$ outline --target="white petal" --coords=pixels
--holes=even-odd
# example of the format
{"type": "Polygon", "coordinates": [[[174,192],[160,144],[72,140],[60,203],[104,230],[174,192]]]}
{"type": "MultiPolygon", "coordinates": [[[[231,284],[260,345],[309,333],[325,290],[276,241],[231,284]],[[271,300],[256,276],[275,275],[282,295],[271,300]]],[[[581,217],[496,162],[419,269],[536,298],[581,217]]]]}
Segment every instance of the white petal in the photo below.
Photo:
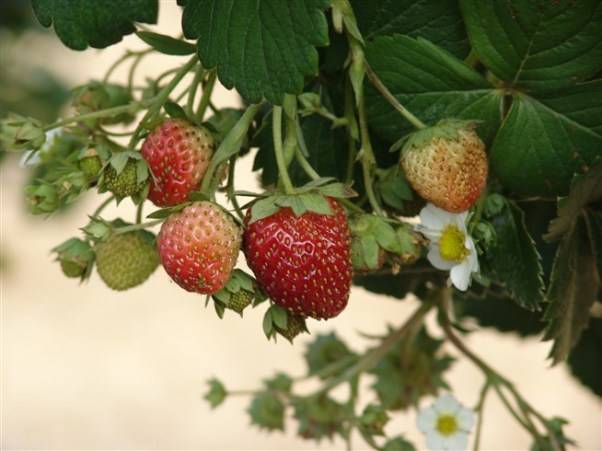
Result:
{"type": "Polygon", "coordinates": [[[459,428],[464,432],[468,432],[472,429],[474,422],[474,412],[468,408],[462,407],[456,414],[456,419],[458,423],[459,428]]]}
{"type": "Polygon", "coordinates": [[[453,220],[452,215],[444,210],[440,209],[432,204],[429,203],[421,210],[420,215],[420,221],[423,226],[428,229],[435,230],[440,230],[442,229],[453,220]]]}
{"type": "Polygon", "coordinates": [[[438,244],[436,243],[432,243],[429,247],[429,251],[427,255],[427,258],[432,265],[436,268],[442,270],[449,270],[453,268],[456,264],[455,262],[451,262],[442,258],[440,254],[438,244]]]}
{"type": "Polygon", "coordinates": [[[445,440],[443,436],[438,433],[434,432],[436,433],[428,434],[427,437],[426,443],[428,449],[434,451],[440,451],[445,449],[444,444],[445,440]]]}
{"type": "Polygon", "coordinates": [[[18,165],[22,168],[23,168],[37,165],[41,160],[39,154],[40,153],[33,150],[26,150],[22,155],[18,165]]]}
{"type": "Polygon", "coordinates": [[[431,229],[418,224],[417,230],[430,240],[433,243],[437,243],[439,240],[442,234],[442,230],[440,229],[431,229]]]}
{"type": "Polygon", "coordinates": [[[466,221],[468,214],[467,212],[464,212],[460,214],[455,214],[451,215],[452,222],[463,232],[466,234],[467,233],[466,222],[466,221]]]}
{"type": "Polygon", "coordinates": [[[454,414],[459,411],[462,406],[452,395],[448,394],[443,394],[436,400],[434,404],[434,408],[438,413],[449,414],[454,414]]]}
{"type": "Polygon", "coordinates": [[[465,292],[470,284],[471,276],[472,271],[471,270],[470,259],[467,258],[460,264],[453,267],[450,272],[450,277],[453,285],[458,289],[465,292]]]}
{"type": "Polygon", "coordinates": [[[435,431],[436,424],[438,416],[433,406],[423,409],[418,412],[417,421],[417,425],[418,429],[427,435],[435,431]]]}
{"type": "Polygon", "coordinates": [[[463,451],[467,449],[468,441],[468,433],[460,432],[447,437],[446,436],[443,445],[443,449],[447,451],[463,451]]]}

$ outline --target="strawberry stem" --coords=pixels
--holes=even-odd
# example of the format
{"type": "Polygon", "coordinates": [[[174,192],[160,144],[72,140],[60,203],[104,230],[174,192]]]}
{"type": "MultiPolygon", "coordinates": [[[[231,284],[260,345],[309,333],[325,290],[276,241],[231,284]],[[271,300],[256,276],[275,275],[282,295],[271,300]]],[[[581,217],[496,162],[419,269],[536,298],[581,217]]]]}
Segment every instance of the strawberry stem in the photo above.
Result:
{"type": "Polygon", "coordinates": [[[374,191],[373,182],[373,170],[376,165],[376,161],[371,144],[366,115],[364,97],[362,96],[358,101],[358,111],[360,130],[361,141],[362,145],[361,152],[361,159],[363,174],[364,185],[367,197],[370,204],[375,213],[380,216],[386,216],[377,199],[374,191]]]}
{"type": "Polygon", "coordinates": [[[194,114],[194,103],[196,95],[197,90],[200,83],[205,72],[201,65],[199,66],[196,72],[189,91],[187,100],[186,111],[187,115],[191,118],[194,114]]]}
{"type": "Polygon", "coordinates": [[[162,223],[165,219],[161,219],[157,220],[147,222],[135,224],[117,228],[113,231],[117,234],[121,234],[133,231],[146,229],[162,223]]]}
{"type": "Polygon", "coordinates": [[[283,186],[286,194],[294,194],[295,191],[292,182],[288,173],[287,167],[284,156],[282,138],[282,107],[278,106],[274,106],[272,115],[273,117],[273,139],[274,151],[279,174],[279,179],[283,186]]]}
{"type": "Polygon", "coordinates": [[[209,106],[210,100],[215,84],[217,75],[215,69],[209,73],[207,80],[203,85],[203,90],[199,105],[197,111],[196,115],[196,119],[200,122],[202,122],[207,108],[209,106]]]}
{"type": "Polygon", "coordinates": [[[397,99],[388,89],[372,69],[366,61],[366,73],[368,78],[372,84],[383,96],[391,105],[396,110],[408,121],[418,129],[423,129],[427,127],[424,123],[403,106],[397,99]]]}
{"type": "Polygon", "coordinates": [[[155,116],[159,111],[168,98],[171,93],[184,77],[198,62],[197,56],[195,55],[177,71],[175,75],[169,83],[157,94],[148,110],[139,123],[132,136],[131,140],[129,141],[128,148],[133,150],[139,139],[139,136],[147,121],[155,116]]]}
{"type": "Polygon", "coordinates": [[[115,199],[115,195],[111,195],[100,204],[91,216],[93,218],[94,218],[98,217],[101,212],[111,203],[111,201],[115,199]]]}

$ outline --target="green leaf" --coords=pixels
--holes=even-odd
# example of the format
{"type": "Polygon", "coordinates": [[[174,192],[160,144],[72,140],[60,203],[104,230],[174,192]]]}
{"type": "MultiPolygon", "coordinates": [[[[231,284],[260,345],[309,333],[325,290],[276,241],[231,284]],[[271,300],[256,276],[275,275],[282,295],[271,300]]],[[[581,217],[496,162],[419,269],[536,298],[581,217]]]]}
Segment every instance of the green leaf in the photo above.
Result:
{"type": "Polygon", "coordinates": [[[408,441],[402,436],[398,436],[387,441],[383,446],[382,451],[416,451],[416,449],[412,443],[408,441]]]}
{"type": "Polygon", "coordinates": [[[268,390],[272,390],[281,391],[285,393],[290,393],[292,387],[293,381],[287,374],[279,372],[273,378],[264,380],[264,384],[268,390]]]}
{"type": "Polygon", "coordinates": [[[518,0],[510,2],[499,2],[492,0],[461,0],[460,2],[470,40],[479,60],[498,77],[512,85],[519,85],[531,91],[545,91],[583,81],[602,69],[602,4],[597,0],[584,0],[577,2],[562,0],[554,2],[525,0],[518,0]]]}
{"type": "Polygon", "coordinates": [[[76,50],[85,50],[89,45],[95,48],[105,48],[120,41],[122,37],[135,31],[134,22],[148,23],[153,24],[157,22],[158,12],[158,0],[105,0],[101,1],[85,0],[32,0],[33,9],[40,23],[45,27],[49,27],[54,23],[55,32],[65,45],[76,50]]]}
{"type": "Polygon", "coordinates": [[[212,408],[217,407],[223,403],[227,395],[227,392],[223,384],[216,378],[213,378],[208,381],[209,389],[204,398],[208,401],[212,408]]]}
{"type": "Polygon", "coordinates": [[[268,198],[261,199],[254,203],[251,208],[251,218],[249,224],[267,217],[271,216],[277,212],[279,208],[275,201],[276,199],[273,197],[266,197],[268,198]]]}
{"type": "Polygon", "coordinates": [[[332,215],[333,213],[329,203],[324,196],[318,193],[314,192],[309,192],[298,195],[307,210],[321,215],[332,215]]]}
{"type": "Polygon", "coordinates": [[[304,76],[318,74],[318,54],[315,47],[328,45],[328,31],[326,19],[322,11],[330,5],[327,0],[237,0],[199,0],[186,3],[183,15],[183,30],[187,38],[198,39],[198,52],[203,65],[208,68],[217,67],[218,76],[223,85],[229,88],[235,87],[246,101],[257,103],[264,97],[272,103],[281,104],[285,93],[298,94],[303,90],[304,76]]]}
{"type": "Polygon", "coordinates": [[[598,396],[602,398],[602,318],[592,318],[588,328],[583,332],[579,341],[573,350],[568,360],[568,364],[572,374],[582,383],[589,388],[598,396]]]}
{"type": "Polygon", "coordinates": [[[373,386],[382,405],[388,410],[406,409],[411,406],[417,405],[421,398],[430,395],[436,395],[440,389],[449,387],[443,379],[443,375],[451,365],[453,359],[447,355],[441,353],[442,340],[433,339],[422,327],[413,342],[402,341],[397,343],[374,368],[368,372],[376,376],[376,380],[373,386]]]}
{"type": "Polygon", "coordinates": [[[265,429],[269,431],[277,430],[284,431],[284,417],[285,407],[283,403],[277,395],[267,392],[259,392],[252,400],[247,412],[249,413],[251,420],[251,424],[258,426],[261,429],[265,429]]]}
{"type": "Polygon", "coordinates": [[[348,346],[333,333],[327,335],[325,334],[318,335],[315,340],[308,345],[304,356],[308,366],[308,375],[320,374],[320,379],[325,379],[340,374],[349,366],[353,363],[351,358],[356,355],[347,347],[348,346]],[[320,373],[327,368],[332,368],[337,362],[341,362],[341,367],[334,369],[327,374],[320,373]]]}
{"type": "Polygon", "coordinates": [[[270,308],[272,321],[275,326],[282,329],[286,329],[288,321],[288,315],[287,311],[283,308],[275,304],[273,304],[270,308]]]}
{"type": "Polygon", "coordinates": [[[591,164],[600,156],[602,145],[602,102],[596,101],[602,94],[602,80],[572,87],[558,93],[551,94],[540,101],[525,95],[520,95],[515,98],[490,150],[490,159],[491,167],[505,187],[520,195],[530,196],[541,195],[566,195],[574,173],[591,164]]]}
{"type": "MultiPolygon", "coordinates": [[[[422,38],[415,39],[401,35],[379,37],[367,45],[366,53],[369,63],[384,84],[400,103],[416,114],[418,118],[428,125],[432,125],[444,118],[472,119],[482,121],[477,131],[485,140],[489,140],[495,132],[500,122],[500,107],[503,93],[494,89],[482,76],[449,53],[422,38]]],[[[411,129],[406,120],[374,89],[366,89],[367,110],[370,124],[381,137],[391,142],[395,142],[411,129]]]]}
{"type": "Polygon", "coordinates": [[[336,432],[341,434],[344,420],[352,414],[347,406],[338,402],[327,396],[323,396],[317,399],[312,397],[304,398],[294,398],[291,403],[294,409],[294,416],[298,423],[298,435],[304,438],[319,441],[323,438],[332,438],[336,432]]]}
{"type": "Polygon", "coordinates": [[[538,310],[544,301],[544,293],[543,272],[541,264],[541,260],[534,243],[526,228],[523,211],[513,203],[506,200],[505,206],[500,213],[489,219],[496,233],[495,244],[486,249],[486,258],[494,273],[495,280],[506,288],[513,298],[520,306],[529,310],[538,310]]]}
{"type": "Polygon", "coordinates": [[[598,269],[596,257],[592,248],[592,233],[602,237],[602,230],[593,231],[586,214],[582,214],[576,219],[572,227],[564,236],[561,242],[555,259],[547,295],[550,303],[545,313],[545,318],[548,322],[545,339],[553,339],[554,343],[550,355],[554,363],[565,360],[587,325],[590,317],[590,310],[598,296],[600,285],[600,275],[598,269]]]}
{"type": "Polygon", "coordinates": [[[164,104],[164,108],[168,115],[173,118],[182,119],[187,119],[187,117],[186,113],[183,108],[179,105],[173,102],[168,101],[164,104]]]}
{"type": "Polygon", "coordinates": [[[454,291],[454,306],[458,318],[474,318],[480,327],[490,327],[502,332],[515,333],[522,337],[539,334],[543,331],[545,325],[542,321],[540,312],[533,312],[520,307],[502,288],[484,288],[474,283],[468,292],[454,291]]]}
{"type": "Polygon", "coordinates": [[[576,175],[573,179],[569,196],[558,201],[558,217],[551,221],[548,233],[543,237],[549,241],[557,240],[571,228],[575,219],[581,212],[582,208],[590,204],[602,200],[602,163],[598,163],[586,173],[582,175],[576,175]]]}
{"type": "Polygon", "coordinates": [[[159,52],[169,55],[182,56],[195,53],[196,48],[193,44],[165,35],[157,33],[145,31],[140,31],[136,33],[139,38],[159,52]]]}
{"type": "Polygon", "coordinates": [[[359,28],[366,40],[371,40],[381,35],[403,34],[413,37],[422,37],[440,46],[456,56],[462,58],[466,56],[470,49],[458,2],[453,0],[369,0],[351,0],[359,28]]]}

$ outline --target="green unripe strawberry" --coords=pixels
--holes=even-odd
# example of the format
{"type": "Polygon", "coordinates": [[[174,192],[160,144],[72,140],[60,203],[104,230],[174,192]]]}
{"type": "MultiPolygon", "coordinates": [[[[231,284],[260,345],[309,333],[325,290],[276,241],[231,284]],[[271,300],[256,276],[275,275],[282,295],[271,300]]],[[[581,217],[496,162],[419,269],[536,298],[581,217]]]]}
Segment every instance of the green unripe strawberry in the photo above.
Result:
{"type": "Polygon", "coordinates": [[[76,278],[85,279],[90,273],[94,259],[94,253],[91,247],[87,242],[77,238],[71,238],[53,249],[57,254],[57,259],[65,276],[71,278],[76,278]]]}
{"type": "Polygon", "coordinates": [[[144,183],[138,183],[137,170],[137,162],[131,158],[126,164],[122,171],[118,174],[114,167],[112,165],[108,165],[105,169],[104,176],[104,186],[107,190],[112,192],[117,198],[124,198],[138,194],[144,188],[144,183]]]}
{"type": "Polygon", "coordinates": [[[88,180],[92,180],[99,176],[103,165],[101,160],[94,149],[89,149],[86,153],[84,157],[79,160],[79,167],[80,169],[88,180]]]}
{"type": "Polygon", "coordinates": [[[227,308],[237,313],[242,314],[243,310],[249,305],[250,305],[253,299],[253,293],[243,290],[237,292],[232,294],[228,303],[227,308]]]}
{"type": "Polygon", "coordinates": [[[306,325],[305,319],[303,316],[290,313],[288,314],[287,327],[283,329],[276,326],[275,328],[278,333],[292,343],[294,338],[300,334],[308,332],[306,325]]]}
{"type": "Polygon", "coordinates": [[[154,272],[159,263],[159,257],[156,249],[154,233],[146,231],[133,231],[121,234],[113,234],[104,242],[99,243],[95,248],[97,269],[100,276],[107,286],[117,291],[126,290],[141,284],[154,272]]]}

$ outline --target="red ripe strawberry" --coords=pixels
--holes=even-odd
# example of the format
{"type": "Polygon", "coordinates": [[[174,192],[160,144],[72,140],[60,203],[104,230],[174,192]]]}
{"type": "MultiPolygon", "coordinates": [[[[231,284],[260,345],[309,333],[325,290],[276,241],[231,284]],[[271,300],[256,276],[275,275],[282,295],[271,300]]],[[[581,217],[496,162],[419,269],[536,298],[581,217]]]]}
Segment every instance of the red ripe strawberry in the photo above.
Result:
{"type": "Polygon", "coordinates": [[[158,239],[158,249],[163,267],[172,279],[185,290],[205,294],[212,294],[223,288],[230,278],[231,274],[236,262],[241,242],[241,234],[240,229],[229,214],[219,206],[211,202],[203,201],[194,203],[180,211],[171,215],[162,226],[158,239]]]}
{"type": "Polygon", "coordinates": [[[155,205],[163,207],[172,206],[186,201],[191,192],[197,189],[207,169],[214,147],[214,141],[210,133],[205,129],[194,125],[182,119],[167,119],[152,132],[146,139],[142,147],[142,156],[147,162],[152,174],[148,197],[155,205]]]}
{"type": "Polygon", "coordinates": [[[290,208],[281,208],[277,213],[249,224],[250,218],[250,209],[247,214],[243,248],[249,266],[253,271],[260,285],[274,302],[294,313],[319,319],[327,319],[338,315],[346,307],[349,295],[352,273],[349,247],[350,237],[345,213],[342,207],[333,199],[329,198],[329,203],[334,215],[323,215],[309,211],[297,217],[290,208]]]}
{"type": "Polygon", "coordinates": [[[460,213],[470,208],[479,197],[486,184],[488,169],[487,157],[484,144],[474,130],[473,126],[464,121],[446,120],[433,127],[415,133],[418,138],[408,142],[403,151],[401,163],[408,180],[414,189],[425,199],[440,208],[453,213],[460,213]]]}

